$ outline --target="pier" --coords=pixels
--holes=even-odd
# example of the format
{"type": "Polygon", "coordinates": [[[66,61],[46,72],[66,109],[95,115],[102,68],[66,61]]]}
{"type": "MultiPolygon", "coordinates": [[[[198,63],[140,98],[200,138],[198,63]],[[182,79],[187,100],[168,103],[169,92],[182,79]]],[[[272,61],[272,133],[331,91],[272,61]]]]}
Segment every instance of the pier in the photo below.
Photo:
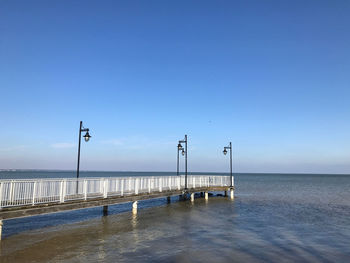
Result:
{"type": "Polygon", "coordinates": [[[195,193],[200,193],[207,200],[210,192],[217,191],[224,191],[226,197],[229,190],[230,198],[234,199],[234,187],[233,178],[226,176],[219,176],[197,175],[195,176],[187,176],[187,183],[184,176],[129,177],[86,178],[73,179],[75,178],[68,178],[13,180],[0,180],[0,240],[4,220],[38,215],[100,206],[103,207],[103,214],[108,215],[108,206],[120,203],[133,202],[132,207],[132,212],[137,214],[137,207],[138,201],[156,198],[167,197],[168,202],[170,202],[170,197],[177,195],[182,200],[189,200],[194,203],[195,193]]]}

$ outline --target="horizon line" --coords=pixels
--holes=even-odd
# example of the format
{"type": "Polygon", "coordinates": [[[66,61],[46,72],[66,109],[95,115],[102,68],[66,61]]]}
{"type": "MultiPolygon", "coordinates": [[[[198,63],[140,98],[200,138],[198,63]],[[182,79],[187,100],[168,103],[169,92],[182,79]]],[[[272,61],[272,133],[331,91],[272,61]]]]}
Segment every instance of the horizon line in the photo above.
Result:
{"type": "MultiPolygon", "coordinates": [[[[338,172],[332,173],[316,173],[288,172],[233,172],[233,174],[284,174],[305,175],[313,175],[317,174],[322,175],[350,175],[350,173],[336,173],[338,172]]],[[[4,171],[8,172],[21,171],[39,171],[58,172],[76,172],[76,170],[66,169],[41,169],[43,168],[35,169],[27,169],[23,168],[25,169],[0,169],[0,172],[4,172],[4,171]]],[[[176,171],[142,171],[122,170],[118,170],[120,171],[114,170],[80,170],[80,172],[117,172],[119,173],[124,172],[145,173],[176,173],[176,171]]],[[[230,172],[211,172],[205,171],[207,172],[201,171],[190,171],[187,173],[201,173],[206,174],[210,173],[221,174],[230,174],[230,172]]]]}

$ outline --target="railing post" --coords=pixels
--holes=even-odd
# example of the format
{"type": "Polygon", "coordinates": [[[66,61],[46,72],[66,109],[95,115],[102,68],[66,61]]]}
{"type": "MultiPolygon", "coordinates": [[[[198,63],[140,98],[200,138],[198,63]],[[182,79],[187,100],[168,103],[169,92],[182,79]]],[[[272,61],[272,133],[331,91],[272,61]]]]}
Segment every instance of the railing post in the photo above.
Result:
{"type": "Polygon", "coordinates": [[[162,192],[162,177],[159,177],[159,192],[162,192]]]}
{"type": "Polygon", "coordinates": [[[60,202],[63,203],[64,201],[64,181],[63,179],[60,183],[60,202]]]}
{"type": "Polygon", "coordinates": [[[35,195],[36,191],[37,181],[34,181],[33,189],[32,204],[34,207],[35,203],[35,195]]]}
{"type": "Polygon", "coordinates": [[[193,184],[192,182],[193,186],[191,187],[195,188],[195,176],[193,176],[192,178],[193,184]]]}
{"type": "Polygon", "coordinates": [[[9,198],[10,204],[12,203],[13,199],[13,181],[11,181],[10,186],[9,198]]]}
{"type": "Polygon", "coordinates": [[[169,190],[171,190],[171,176],[170,178],[169,176],[168,181],[169,190]]]}
{"type": "Polygon", "coordinates": [[[101,178],[100,181],[100,193],[104,194],[102,193],[104,193],[103,190],[103,186],[104,186],[102,182],[103,182],[103,178],[101,178]]]}
{"type": "Polygon", "coordinates": [[[124,179],[121,179],[121,196],[123,196],[124,192],[124,179]]]}
{"type": "Polygon", "coordinates": [[[67,179],[64,179],[63,190],[63,202],[64,202],[67,190],[67,179]]]}
{"type": "Polygon", "coordinates": [[[42,194],[42,179],[40,179],[38,185],[38,193],[37,198],[41,198],[42,194]]]}
{"type": "Polygon", "coordinates": [[[181,178],[182,177],[177,177],[178,189],[179,191],[181,188],[181,180],[180,182],[181,178]]]}
{"type": "Polygon", "coordinates": [[[135,181],[135,195],[139,194],[138,193],[138,183],[139,179],[137,178],[133,181],[135,181]]]}
{"type": "Polygon", "coordinates": [[[148,192],[151,193],[151,178],[148,178],[148,192]]]}
{"type": "Polygon", "coordinates": [[[107,198],[108,192],[108,181],[109,183],[108,179],[105,178],[104,181],[103,196],[105,198],[107,198]]]}
{"type": "Polygon", "coordinates": [[[87,200],[87,181],[88,180],[84,179],[84,200],[87,200]]]}
{"type": "MultiPolygon", "coordinates": [[[[3,184],[5,183],[1,182],[0,183],[0,208],[4,207],[3,206],[3,184]]],[[[1,239],[1,235],[0,237],[1,239]]]]}

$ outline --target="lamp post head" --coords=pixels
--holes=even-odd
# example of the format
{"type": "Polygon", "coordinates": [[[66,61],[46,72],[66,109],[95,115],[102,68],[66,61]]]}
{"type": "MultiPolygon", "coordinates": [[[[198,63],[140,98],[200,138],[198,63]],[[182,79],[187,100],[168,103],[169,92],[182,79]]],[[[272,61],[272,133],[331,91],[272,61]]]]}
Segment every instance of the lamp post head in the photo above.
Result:
{"type": "Polygon", "coordinates": [[[184,157],[185,153],[185,150],[183,148],[182,150],[182,154],[184,157]]]}
{"type": "Polygon", "coordinates": [[[226,147],[223,152],[224,155],[228,154],[227,153],[226,147]]]}
{"type": "Polygon", "coordinates": [[[179,150],[183,149],[181,144],[179,143],[177,147],[178,147],[178,151],[179,150]]]}
{"type": "Polygon", "coordinates": [[[89,132],[88,130],[84,136],[83,136],[86,142],[88,142],[91,137],[89,133],[89,132]]]}

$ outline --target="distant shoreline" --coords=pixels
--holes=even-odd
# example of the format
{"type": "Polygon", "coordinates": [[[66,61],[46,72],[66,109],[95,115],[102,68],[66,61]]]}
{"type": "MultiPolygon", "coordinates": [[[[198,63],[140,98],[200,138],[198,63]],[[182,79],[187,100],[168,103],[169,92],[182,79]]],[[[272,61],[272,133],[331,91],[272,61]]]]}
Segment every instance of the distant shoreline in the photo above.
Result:
{"type": "MultiPolygon", "coordinates": [[[[233,174],[246,175],[275,175],[273,174],[280,175],[350,175],[350,174],[344,173],[310,173],[278,172],[233,172],[233,174]]],[[[76,170],[54,169],[0,169],[0,172],[53,172],[51,173],[58,172],[76,172],[76,170]]],[[[94,173],[98,172],[105,173],[157,173],[177,173],[174,171],[122,171],[100,170],[81,170],[80,173],[94,173]]],[[[230,174],[227,172],[216,172],[192,171],[194,172],[189,172],[189,174],[230,174]]]]}

